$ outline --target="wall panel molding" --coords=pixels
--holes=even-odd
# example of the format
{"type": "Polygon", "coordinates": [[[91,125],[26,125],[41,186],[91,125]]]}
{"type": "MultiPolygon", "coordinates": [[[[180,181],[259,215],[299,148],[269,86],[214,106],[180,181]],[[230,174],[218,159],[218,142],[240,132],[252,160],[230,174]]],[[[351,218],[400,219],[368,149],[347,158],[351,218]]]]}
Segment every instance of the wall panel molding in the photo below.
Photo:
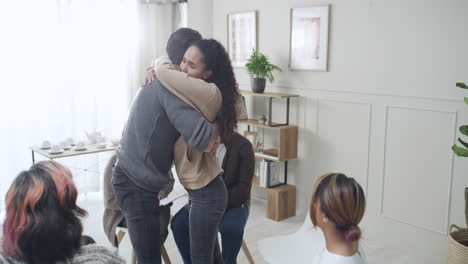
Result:
{"type": "MultiPolygon", "coordinates": [[[[443,110],[419,107],[405,107],[394,105],[387,105],[385,108],[385,121],[384,136],[382,178],[380,189],[380,206],[379,210],[381,216],[387,219],[412,226],[418,228],[445,235],[447,235],[447,228],[444,229],[444,231],[418,225],[391,215],[385,214],[384,210],[385,196],[385,186],[388,175],[387,175],[388,142],[388,136],[390,128],[389,125],[389,113],[394,109],[412,111],[419,111],[433,113],[437,113],[448,114],[452,120],[452,126],[446,129],[451,129],[450,133],[452,136],[452,142],[456,141],[455,140],[457,128],[457,111],[447,110],[443,110]]],[[[447,202],[446,205],[446,210],[443,212],[444,216],[445,226],[448,227],[450,220],[451,199],[452,193],[453,172],[454,156],[452,153],[450,160],[448,162],[448,187],[445,198],[447,202]]]]}
{"type": "MultiPolygon", "coordinates": [[[[367,121],[367,128],[365,129],[368,133],[367,138],[367,143],[365,171],[365,179],[366,183],[365,190],[366,197],[368,197],[369,180],[370,168],[370,153],[371,143],[372,113],[372,104],[357,101],[345,100],[341,100],[325,99],[317,98],[316,128],[317,134],[320,138],[320,132],[319,134],[320,129],[319,125],[320,121],[320,114],[321,104],[326,103],[324,102],[341,104],[356,105],[363,106],[367,107],[367,111],[366,115],[367,121]]],[[[345,136],[347,135],[342,135],[345,136]]]]}

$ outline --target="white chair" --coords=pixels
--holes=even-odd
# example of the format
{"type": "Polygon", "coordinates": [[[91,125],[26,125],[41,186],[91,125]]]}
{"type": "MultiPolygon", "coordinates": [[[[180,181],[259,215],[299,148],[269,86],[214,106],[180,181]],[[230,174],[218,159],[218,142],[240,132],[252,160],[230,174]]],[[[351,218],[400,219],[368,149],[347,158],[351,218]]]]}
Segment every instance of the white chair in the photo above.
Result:
{"type": "MultiPolygon", "coordinates": [[[[287,263],[291,264],[314,263],[314,259],[325,246],[325,241],[323,233],[320,228],[314,228],[308,213],[303,224],[294,234],[270,237],[257,241],[258,248],[263,258],[270,264],[280,264],[287,263]]],[[[384,245],[378,240],[372,239],[372,233],[366,233],[364,239],[360,241],[360,246],[363,250],[369,263],[403,264],[410,263],[408,253],[391,245],[384,245]]]]}
{"type": "Polygon", "coordinates": [[[302,226],[294,233],[287,235],[269,237],[264,239],[262,239],[257,242],[258,248],[262,256],[268,263],[275,264],[279,264],[288,263],[292,264],[297,263],[306,263],[311,261],[325,245],[325,240],[322,231],[314,228],[310,219],[307,214],[306,218],[302,226]]]}

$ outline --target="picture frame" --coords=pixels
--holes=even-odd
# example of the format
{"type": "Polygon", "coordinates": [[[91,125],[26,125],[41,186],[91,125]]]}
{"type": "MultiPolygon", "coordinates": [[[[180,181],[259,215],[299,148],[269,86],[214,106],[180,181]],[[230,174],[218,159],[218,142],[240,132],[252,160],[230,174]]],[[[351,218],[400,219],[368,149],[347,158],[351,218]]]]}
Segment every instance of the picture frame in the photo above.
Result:
{"type": "Polygon", "coordinates": [[[233,67],[244,67],[251,55],[253,49],[257,49],[257,11],[247,11],[243,12],[231,13],[227,15],[227,19],[228,51],[233,67]]]}
{"type": "Polygon", "coordinates": [[[290,70],[319,71],[328,71],[328,53],[330,9],[330,5],[326,5],[322,6],[315,6],[296,8],[291,9],[290,47],[289,66],[290,70]]]}
{"type": "Polygon", "coordinates": [[[244,137],[248,139],[251,143],[254,149],[254,151],[256,150],[257,142],[257,132],[251,131],[244,131],[244,137]]]}

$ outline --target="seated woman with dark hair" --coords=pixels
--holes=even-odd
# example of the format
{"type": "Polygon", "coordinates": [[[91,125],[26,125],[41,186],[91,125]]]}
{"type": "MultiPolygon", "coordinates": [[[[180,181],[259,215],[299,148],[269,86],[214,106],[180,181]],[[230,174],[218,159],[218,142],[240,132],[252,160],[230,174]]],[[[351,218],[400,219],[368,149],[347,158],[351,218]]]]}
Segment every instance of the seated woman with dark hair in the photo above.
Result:
{"type": "Polygon", "coordinates": [[[3,227],[3,236],[2,249],[0,253],[0,263],[55,263],[59,262],[72,263],[126,263],[116,254],[104,247],[93,244],[82,246],[81,241],[83,228],[80,217],[86,216],[86,211],[76,205],[77,191],[72,179],[72,175],[69,169],[54,161],[46,161],[34,164],[29,170],[21,172],[15,179],[6,196],[6,217],[3,227]]]}
{"type": "Polygon", "coordinates": [[[367,262],[365,255],[359,244],[361,236],[361,230],[358,226],[364,215],[365,209],[365,196],[363,190],[356,180],[341,173],[331,173],[324,175],[318,179],[313,192],[310,208],[310,217],[314,226],[318,227],[323,231],[326,246],[316,257],[312,263],[317,264],[366,264],[367,262]]]}

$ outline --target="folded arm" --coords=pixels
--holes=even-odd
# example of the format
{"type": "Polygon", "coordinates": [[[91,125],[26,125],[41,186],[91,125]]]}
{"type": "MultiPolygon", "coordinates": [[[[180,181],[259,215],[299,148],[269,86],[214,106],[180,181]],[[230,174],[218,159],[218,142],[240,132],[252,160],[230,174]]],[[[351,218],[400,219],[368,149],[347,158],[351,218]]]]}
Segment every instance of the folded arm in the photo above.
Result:
{"type": "Polygon", "coordinates": [[[197,111],[173,94],[167,89],[160,84],[160,90],[159,97],[161,105],[165,111],[169,119],[169,120],[176,129],[184,138],[188,146],[199,152],[208,152],[212,150],[213,146],[215,146],[219,133],[215,125],[211,124],[201,113],[197,111]]]}
{"type": "Polygon", "coordinates": [[[222,100],[222,96],[217,86],[213,83],[206,82],[202,79],[192,78],[185,73],[180,71],[171,63],[167,57],[163,57],[156,60],[154,67],[157,79],[171,92],[176,96],[203,114],[210,122],[214,122],[217,115],[221,108],[222,100]]]}

